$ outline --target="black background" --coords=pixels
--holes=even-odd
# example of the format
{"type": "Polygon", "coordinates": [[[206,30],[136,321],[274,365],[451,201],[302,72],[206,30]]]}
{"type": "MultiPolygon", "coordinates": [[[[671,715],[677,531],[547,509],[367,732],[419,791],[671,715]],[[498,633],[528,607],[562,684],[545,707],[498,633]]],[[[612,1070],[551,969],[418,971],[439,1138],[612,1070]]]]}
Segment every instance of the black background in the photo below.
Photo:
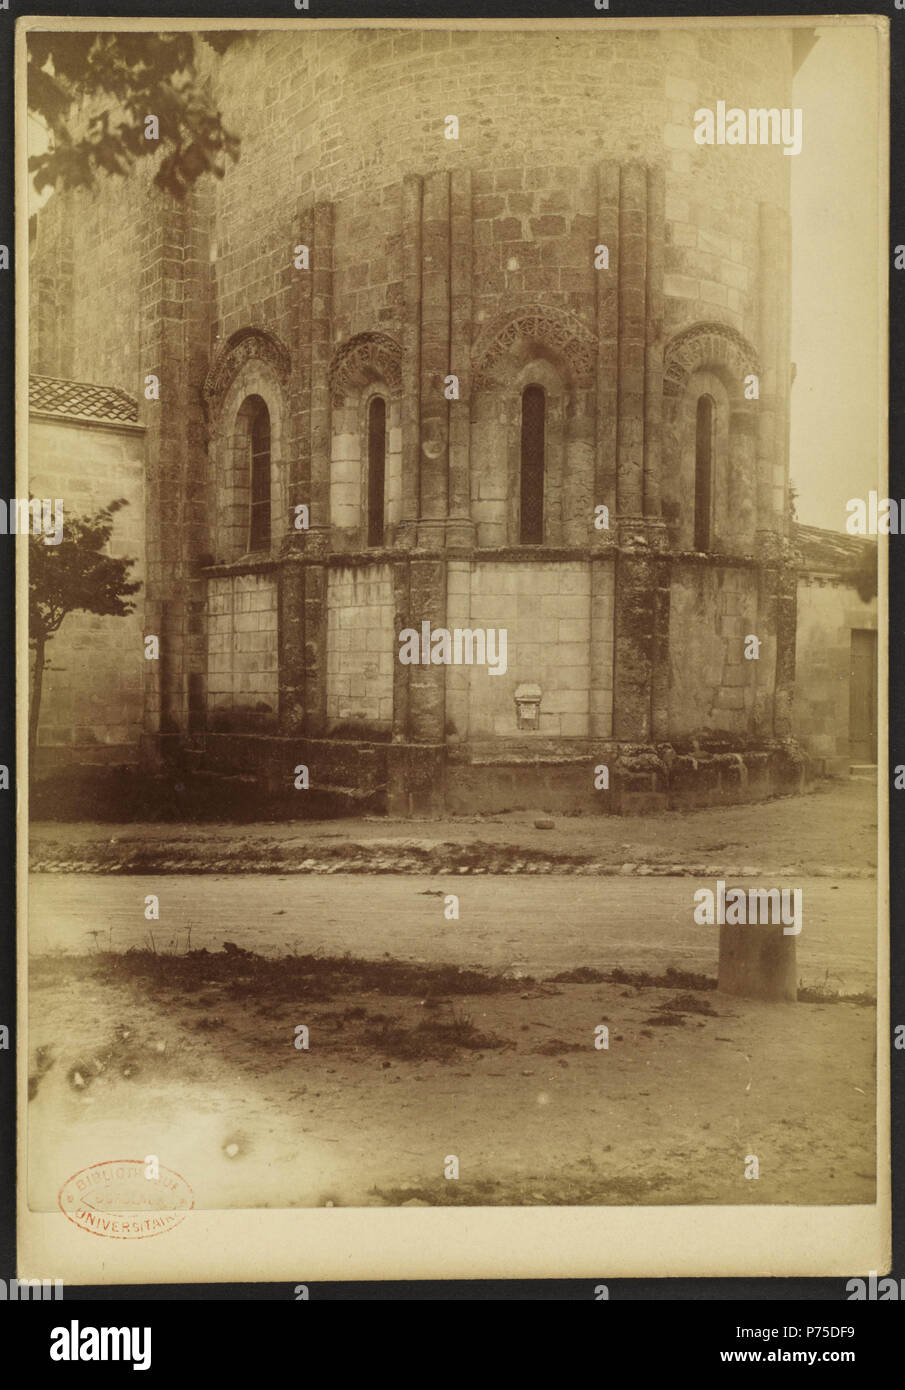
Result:
{"type": "MultiPolygon", "coordinates": [[[[232,1383],[250,1372],[259,1378],[362,1375],[423,1380],[496,1372],[498,1365],[518,1376],[524,1356],[535,1378],[646,1377],[656,1371],[720,1373],[720,1350],[761,1348],[855,1348],[857,1361],[848,1369],[860,1377],[886,1366],[901,1373],[893,1334],[903,1327],[897,1303],[849,1303],[844,1279],[630,1280],[608,1278],[605,1256],[594,1280],[376,1282],[310,1283],[302,1250],[294,1283],[66,1287],[64,1301],[40,1304],[0,1303],[0,1366],[9,1376],[14,1348],[22,1359],[20,1374],[61,1376],[135,1373],[117,1364],[68,1365],[49,1361],[49,1328],[58,1324],[152,1326],[152,1375],[212,1371],[232,1383]],[[488,1323],[493,1346],[443,1343],[424,1344],[411,1323],[402,1341],[357,1343],[367,1360],[362,1371],[350,1365],[351,1340],[311,1342],[307,1331],[347,1330],[296,1300],[295,1283],[308,1282],[310,1302],[398,1302],[527,1301],[596,1303],[591,1367],[543,1316],[516,1338],[488,1323]],[[855,1326],[856,1337],[817,1342],[737,1340],[736,1326],[765,1328],[815,1324],[855,1326]],[[240,1300],[246,1307],[230,1318],[223,1302],[240,1300]],[[600,1282],[609,1289],[609,1302],[598,1302],[594,1291],[600,1282]]],[[[890,497],[904,498],[902,383],[905,351],[905,271],[894,271],[892,249],[905,238],[902,182],[895,177],[905,126],[905,10],[833,0],[826,4],[652,3],[610,0],[610,10],[597,12],[591,0],[574,3],[380,3],[310,0],[310,11],[298,12],[289,0],[274,4],[125,3],[121,0],[58,4],[10,0],[10,10],[0,10],[0,241],[11,248],[11,269],[0,278],[0,497],[26,495],[24,472],[17,489],[14,480],[13,34],[17,15],[285,19],[304,25],[309,18],[591,18],[604,25],[617,18],[887,14],[891,24],[890,385],[890,497]]],[[[12,790],[0,794],[0,1021],[10,1024],[11,1050],[0,1053],[0,1277],[9,1281],[15,1273],[15,816],[13,538],[0,536],[0,761],[10,766],[12,790]]],[[[890,782],[891,945],[892,989],[891,1028],[894,1277],[905,1277],[902,1198],[905,1175],[905,1054],[892,1046],[896,1022],[905,1022],[903,888],[894,871],[901,860],[905,793],[892,790],[892,767],[905,756],[900,604],[905,539],[890,538],[890,744],[885,772],[890,782]]]]}

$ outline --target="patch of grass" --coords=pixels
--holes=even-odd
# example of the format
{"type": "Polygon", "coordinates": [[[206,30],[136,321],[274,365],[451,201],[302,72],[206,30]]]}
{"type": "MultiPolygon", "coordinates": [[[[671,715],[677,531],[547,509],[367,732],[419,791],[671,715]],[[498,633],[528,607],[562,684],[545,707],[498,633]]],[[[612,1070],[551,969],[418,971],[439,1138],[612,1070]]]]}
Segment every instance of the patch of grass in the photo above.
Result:
{"type": "Polygon", "coordinates": [[[671,988],[685,990],[716,990],[718,981],[714,978],[694,972],[682,971],[669,966],[663,975],[653,975],[648,972],[629,972],[617,967],[610,974],[608,978],[611,983],[630,984],[637,988],[671,988]]]}
{"type": "Polygon", "coordinates": [[[659,1202],[676,1186],[676,1177],[673,1173],[663,1172],[649,1177],[634,1175],[609,1176],[601,1173],[588,1175],[549,1173],[540,1176],[508,1177],[497,1180],[476,1179],[427,1183],[416,1186],[391,1188],[375,1187],[370,1191],[386,1205],[397,1207],[410,1203],[421,1206],[512,1206],[629,1205],[647,1203],[653,1194],[659,1202]]]}
{"type": "Polygon", "coordinates": [[[564,971],[547,978],[549,983],[607,983],[629,985],[638,988],[669,988],[689,991],[716,990],[717,979],[702,974],[680,970],[670,967],[661,976],[644,971],[631,972],[618,967],[608,972],[602,972],[588,966],[580,966],[568,971],[564,971]]]}
{"type": "Polygon", "coordinates": [[[675,1013],[695,1013],[713,1017],[720,1016],[707,999],[700,999],[690,993],[682,993],[669,1000],[662,1001],[658,1006],[661,1011],[675,1013]]]}
{"type": "Polygon", "coordinates": [[[648,1025],[665,1026],[684,1026],[684,1015],[674,1012],[667,1012],[650,1016],[643,1021],[648,1025]]]}
{"type": "Polygon", "coordinates": [[[425,1019],[411,1029],[397,1020],[384,1024],[372,1038],[374,1046],[385,1055],[400,1060],[448,1059],[459,1050],[481,1051],[507,1048],[514,1045],[495,1034],[485,1033],[477,1029],[469,1015],[456,1015],[454,1011],[451,1019],[425,1019]]]}
{"type": "Polygon", "coordinates": [[[799,986],[797,993],[797,1002],[811,1004],[832,1004],[847,1003],[865,1007],[876,1007],[876,996],[867,991],[846,994],[831,988],[825,984],[820,984],[809,986],[799,986]]]}
{"type": "Polygon", "coordinates": [[[531,976],[516,978],[448,965],[425,965],[387,959],[376,961],[344,956],[295,955],[265,956],[249,951],[210,952],[205,949],[173,954],[135,947],[122,953],[102,951],[81,956],[57,955],[40,957],[32,964],[32,980],[37,986],[63,983],[75,979],[136,986],[146,993],[157,988],[198,998],[204,990],[210,1004],[219,999],[210,989],[221,988],[234,998],[251,1000],[258,995],[270,1002],[290,1001],[329,1002],[334,995],[371,993],[417,997],[477,995],[517,992],[535,983],[531,976]]]}
{"type": "Polygon", "coordinates": [[[550,983],[574,983],[578,984],[591,983],[601,983],[607,981],[607,976],[595,969],[585,966],[581,966],[568,971],[561,972],[548,978],[550,983]]]}

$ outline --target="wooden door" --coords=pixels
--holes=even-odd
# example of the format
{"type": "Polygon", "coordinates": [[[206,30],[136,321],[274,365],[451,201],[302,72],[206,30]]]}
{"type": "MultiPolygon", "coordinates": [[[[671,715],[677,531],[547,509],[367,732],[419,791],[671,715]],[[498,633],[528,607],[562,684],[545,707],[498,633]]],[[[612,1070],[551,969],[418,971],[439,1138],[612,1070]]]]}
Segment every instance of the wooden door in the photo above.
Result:
{"type": "Polygon", "coordinates": [[[869,629],[852,629],[851,637],[850,717],[849,721],[850,755],[853,762],[876,764],[877,757],[877,632],[869,629]]]}

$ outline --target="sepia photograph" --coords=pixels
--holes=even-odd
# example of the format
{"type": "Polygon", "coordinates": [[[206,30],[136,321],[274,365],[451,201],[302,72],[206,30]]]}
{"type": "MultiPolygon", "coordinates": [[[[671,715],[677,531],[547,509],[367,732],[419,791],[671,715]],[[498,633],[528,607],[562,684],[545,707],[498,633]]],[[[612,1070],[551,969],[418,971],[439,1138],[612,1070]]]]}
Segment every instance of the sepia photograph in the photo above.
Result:
{"type": "Polygon", "coordinates": [[[587,1273],[595,1250],[623,1274],[860,1274],[882,1268],[889,1242],[885,539],[898,531],[898,502],[886,496],[888,20],[20,20],[17,30],[18,498],[8,501],[6,533],[20,532],[19,767],[28,766],[27,811],[20,801],[20,1234],[34,1273],[52,1264],[91,1281],[282,1277],[299,1264],[333,1278],[587,1273]],[[295,1264],[268,1252],[295,1232],[295,1264]]]}

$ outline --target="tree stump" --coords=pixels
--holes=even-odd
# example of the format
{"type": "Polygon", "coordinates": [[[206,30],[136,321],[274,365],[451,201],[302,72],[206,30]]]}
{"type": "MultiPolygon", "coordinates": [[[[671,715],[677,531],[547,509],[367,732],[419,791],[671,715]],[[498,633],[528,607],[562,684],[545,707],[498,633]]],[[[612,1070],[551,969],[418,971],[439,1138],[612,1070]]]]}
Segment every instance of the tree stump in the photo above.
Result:
{"type": "Polygon", "coordinates": [[[797,1002],[796,935],[785,935],[782,926],[750,924],[737,926],[724,924],[720,926],[718,989],[728,994],[777,1002],[797,1002]]]}

